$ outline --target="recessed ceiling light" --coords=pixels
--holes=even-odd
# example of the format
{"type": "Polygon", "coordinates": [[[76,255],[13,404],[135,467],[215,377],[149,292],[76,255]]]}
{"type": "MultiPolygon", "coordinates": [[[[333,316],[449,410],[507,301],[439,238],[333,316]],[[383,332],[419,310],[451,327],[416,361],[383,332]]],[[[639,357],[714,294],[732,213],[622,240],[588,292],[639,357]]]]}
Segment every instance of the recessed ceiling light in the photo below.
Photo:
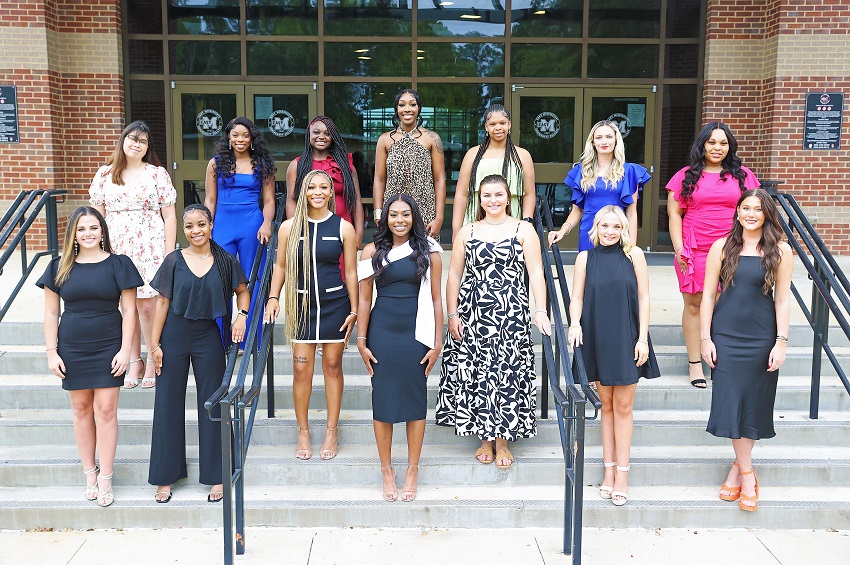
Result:
{"type": "Polygon", "coordinates": [[[358,56],[358,59],[363,60],[370,60],[373,58],[368,56],[364,56],[360,55],[362,56],[358,56]]]}
{"type": "Polygon", "coordinates": [[[454,5],[454,2],[448,1],[442,1],[444,2],[440,2],[439,5],[444,6],[449,6],[454,5]]]}
{"type": "Polygon", "coordinates": [[[417,56],[417,59],[419,60],[423,60],[426,58],[423,56],[417,56]]]}
{"type": "Polygon", "coordinates": [[[538,10],[534,12],[534,15],[543,15],[547,12],[544,10],[538,10]]]}
{"type": "Polygon", "coordinates": [[[470,14],[462,14],[460,17],[464,19],[481,19],[482,15],[470,14]]]}
{"type": "Polygon", "coordinates": [[[417,53],[425,53],[425,50],[419,49],[417,49],[417,53]]]}
{"type": "Polygon", "coordinates": [[[365,49],[360,49],[353,51],[356,53],[365,53],[369,51],[369,49],[363,48],[365,49]]]}

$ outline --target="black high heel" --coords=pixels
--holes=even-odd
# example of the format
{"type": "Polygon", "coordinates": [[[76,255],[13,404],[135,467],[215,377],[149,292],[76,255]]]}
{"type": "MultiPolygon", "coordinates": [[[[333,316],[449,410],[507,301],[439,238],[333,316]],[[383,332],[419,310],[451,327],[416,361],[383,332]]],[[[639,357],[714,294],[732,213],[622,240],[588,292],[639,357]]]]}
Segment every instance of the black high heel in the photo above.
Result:
{"type": "MultiPolygon", "coordinates": [[[[696,388],[704,390],[707,388],[707,382],[705,378],[698,378],[690,381],[690,384],[696,388]]],[[[688,360],[689,365],[703,365],[701,360],[696,361],[692,361],[688,360]]]]}

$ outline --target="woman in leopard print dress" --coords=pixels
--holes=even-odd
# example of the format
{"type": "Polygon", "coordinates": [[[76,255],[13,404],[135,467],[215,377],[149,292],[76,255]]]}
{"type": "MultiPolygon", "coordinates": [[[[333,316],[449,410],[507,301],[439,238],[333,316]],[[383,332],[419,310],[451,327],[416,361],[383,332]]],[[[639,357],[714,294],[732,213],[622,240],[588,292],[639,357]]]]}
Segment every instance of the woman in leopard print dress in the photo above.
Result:
{"type": "Polygon", "coordinates": [[[421,101],[417,91],[405,88],[396,95],[394,104],[395,112],[393,119],[396,129],[381,135],[376,146],[376,162],[374,182],[374,199],[375,221],[379,222],[384,200],[396,194],[405,193],[413,197],[420,209],[429,235],[438,240],[443,221],[446,191],[445,168],[442,141],[436,133],[421,126],[421,101]]]}

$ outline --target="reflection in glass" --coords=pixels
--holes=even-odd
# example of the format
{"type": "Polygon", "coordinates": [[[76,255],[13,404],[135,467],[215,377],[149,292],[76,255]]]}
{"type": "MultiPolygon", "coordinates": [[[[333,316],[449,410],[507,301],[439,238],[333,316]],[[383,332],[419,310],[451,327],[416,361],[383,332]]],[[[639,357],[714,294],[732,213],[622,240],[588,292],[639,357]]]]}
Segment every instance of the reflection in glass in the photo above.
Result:
{"type": "Polygon", "coordinates": [[[659,49],[658,45],[614,44],[589,44],[588,49],[587,77],[592,78],[655,78],[658,74],[658,65],[659,49]]]}
{"type": "Polygon", "coordinates": [[[672,245],[669,234],[668,221],[665,203],[667,198],[665,187],[674,173],[687,164],[688,153],[697,130],[698,108],[697,104],[699,92],[696,84],[685,84],[664,86],[661,121],[664,134],[661,138],[659,169],[656,186],[658,191],[660,205],[657,211],[658,238],[656,243],[660,245],[672,245]]]}
{"type": "Polygon", "coordinates": [[[206,161],[213,157],[215,143],[221,136],[226,122],[236,117],[236,94],[202,94],[182,93],[181,101],[182,160],[201,160],[206,161]]]}
{"type": "Polygon", "coordinates": [[[420,0],[418,7],[418,34],[424,36],[473,36],[488,37],[505,35],[505,10],[503,1],[495,0],[457,0],[451,1],[429,0],[420,0]]]}
{"type": "Polygon", "coordinates": [[[574,138],[575,132],[575,97],[570,96],[564,97],[539,97],[523,96],[521,102],[519,119],[520,127],[519,144],[530,152],[535,163],[572,163],[576,159],[574,138]]]}
{"type": "Polygon", "coordinates": [[[325,43],[325,73],[330,76],[409,76],[411,72],[411,43],[325,43]]]}
{"type": "Polygon", "coordinates": [[[511,12],[511,35],[515,37],[581,37],[582,33],[583,0],[513,0],[511,12]]]}
{"type": "Polygon", "coordinates": [[[324,0],[325,35],[384,36],[389,37],[402,36],[410,36],[412,31],[412,0],[324,0]]]}
{"type": "Polygon", "coordinates": [[[656,38],[660,37],[661,0],[593,0],[590,5],[588,33],[589,37],[622,38],[636,37],[647,38],[656,38]]]}
{"type": "Polygon", "coordinates": [[[208,34],[218,35],[239,34],[240,12],[239,8],[240,0],[168,0],[168,33],[177,34],[203,35],[208,34]]]}
{"type": "Polygon", "coordinates": [[[581,74],[581,44],[522,44],[514,43],[512,47],[511,62],[511,75],[517,77],[579,78],[581,74]]]}
{"type": "Polygon", "coordinates": [[[129,97],[130,121],[143,120],[150,126],[156,153],[161,160],[165,160],[166,154],[166,134],[167,136],[164,86],[162,81],[152,81],[130,80],[129,97]]]}
{"type": "Polygon", "coordinates": [[[646,119],[647,101],[645,97],[607,97],[593,96],[591,104],[591,124],[604,120],[609,120],[617,124],[623,138],[626,161],[645,165],[648,169],[650,163],[645,163],[646,147],[646,119]]]}
{"type": "Polygon", "coordinates": [[[183,75],[237,75],[241,74],[240,55],[240,42],[206,41],[169,41],[169,64],[171,73],[183,75]]]}
{"type": "Polygon", "coordinates": [[[671,45],[669,44],[665,46],[665,65],[664,76],[667,78],[697,78],[698,70],[698,63],[699,45],[695,44],[681,44],[671,45]]]}
{"type": "Polygon", "coordinates": [[[132,34],[162,34],[162,4],[161,0],[127,0],[126,5],[127,31],[132,34]]]}
{"type": "Polygon", "coordinates": [[[668,0],[667,5],[666,36],[669,38],[700,38],[700,29],[703,0],[668,0]]]}
{"type": "Polygon", "coordinates": [[[248,35],[318,35],[318,15],[317,0],[246,0],[246,29],[248,35]]]}
{"type": "Polygon", "coordinates": [[[417,51],[417,64],[419,77],[492,77],[504,75],[504,44],[500,43],[419,43],[417,51]]]}
{"type": "Polygon", "coordinates": [[[128,40],[128,54],[129,70],[131,73],[154,74],[163,74],[163,45],[162,41],[154,41],[128,40]]]}
{"type": "Polygon", "coordinates": [[[318,44],[314,42],[247,42],[247,70],[249,75],[313,76],[318,75],[318,44]]]}
{"type": "Polygon", "coordinates": [[[275,161],[286,161],[291,160],[301,154],[304,148],[304,136],[305,130],[312,116],[308,116],[309,108],[308,94],[268,94],[264,93],[253,95],[254,122],[260,130],[275,161]]]}

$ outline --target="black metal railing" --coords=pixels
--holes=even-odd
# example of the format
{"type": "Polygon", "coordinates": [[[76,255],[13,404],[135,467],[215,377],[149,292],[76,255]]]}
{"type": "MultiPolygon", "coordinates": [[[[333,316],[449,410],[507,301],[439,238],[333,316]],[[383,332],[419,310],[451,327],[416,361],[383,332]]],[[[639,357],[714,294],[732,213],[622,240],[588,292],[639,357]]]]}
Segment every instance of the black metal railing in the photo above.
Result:
{"type": "Polygon", "coordinates": [[[762,187],[767,189],[787,217],[787,221],[780,213],[779,219],[788,240],[812,280],[811,310],[807,305],[797,287],[792,283],[791,290],[813,331],[812,372],[809,413],[811,419],[818,419],[820,388],[823,352],[835,370],[845,389],[850,393],[850,382],[828,341],[830,314],[834,318],[840,330],[850,340],[850,326],[846,316],[850,309],[850,283],[793,196],[789,194],[776,192],[774,183],[763,183],[762,187]]]}
{"type": "Polygon", "coordinates": [[[589,386],[580,347],[574,348],[571,362],[564,321],[565,316],[569,327],[569,294],[560,250],[557,244],[551,246],[550,254],[544,224],[549,232],[554,229],[550,210],[547,202],[538,195],[535,226],[542,249],[544,275],[547,291],[547,308],[552,324],[552,336],[542,335],[542,348],[543,352],[542,375],[545,400],[547,384],[551,390],[557,412],[561,443],[565,466],[565,488],[563,552],[572,556],[572,565],[581,565],[585,439],[586,421],[594,419],[598,416],[601,403],[595,391],[589,386]],[[587,403],[593,406],[593,416],[587,416],[587,403]],[[562,372],[564,376],[563,384],[561,380],[562,372]]]}
{"type": "MultiPolygon", "coordinates": [[[[21,262],[21,275],[18,282],[0,309],[0,322],[4,317],[41,257],[48,255],[55,257],[59,254],[57,199],[64,201],[65,190],[32,190],[20,192],[0,220],[0,249],[7,246],[0,259],[0,275],[4,270],[7,263],[15,251],[19,249],[21,262]],[[28,231],[44,209],[47,235],[47,249],[34,254],[28,262],[27,241],[28,231]]],[[[41,234],[36,238],[41,241],[41,234]]]]}

